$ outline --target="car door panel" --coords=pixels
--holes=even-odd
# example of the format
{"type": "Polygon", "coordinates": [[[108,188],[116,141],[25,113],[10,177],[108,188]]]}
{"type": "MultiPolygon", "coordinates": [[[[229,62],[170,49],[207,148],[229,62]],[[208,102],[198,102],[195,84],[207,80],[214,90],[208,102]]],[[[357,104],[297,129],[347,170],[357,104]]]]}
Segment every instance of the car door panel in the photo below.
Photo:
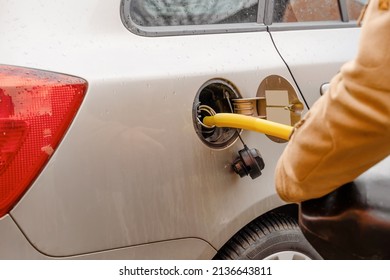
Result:
{"type": "Polygon", "coordinates": [[[272,37],[278,50],[288,66],[309,106],[311,107],[316,100],[320,97],[321,86],[326,83],[329,83],[333,76],[339,72],[340,68],[344,63],[353,58],[357,51],[359,28],[330,28],[328,29],[296,30],[282,31],[271,31],[272,37]]]}

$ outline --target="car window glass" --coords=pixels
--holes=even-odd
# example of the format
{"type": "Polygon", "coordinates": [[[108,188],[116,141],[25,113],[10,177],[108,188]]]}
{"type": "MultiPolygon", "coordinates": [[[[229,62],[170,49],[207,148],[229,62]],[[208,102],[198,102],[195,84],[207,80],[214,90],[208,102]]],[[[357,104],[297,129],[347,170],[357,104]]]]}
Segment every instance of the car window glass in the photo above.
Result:
{"type": "Polygon", "coordinates": [[[359,17],[362,10],[364,6],[367,2],[367,0],[348,0],[346,1],[347,5],[349,20],[357,20],[359,17]]]}
{"type": "Polygon", "coordinates": [[[132,0],[130,3],[130,16],[133,22],[141,26],[169,26],[192,25],[220,24],[227,23],[245,23],[256,22],[258,9],[258,0],[169,0],[132,0]]]}
{"type": "Polygon", "coordinates": [[[275,3],[273,17],[273,22],[298,22],[321,21],[341,21],[340,11],[337,0],[275,0],[275,3]]]}

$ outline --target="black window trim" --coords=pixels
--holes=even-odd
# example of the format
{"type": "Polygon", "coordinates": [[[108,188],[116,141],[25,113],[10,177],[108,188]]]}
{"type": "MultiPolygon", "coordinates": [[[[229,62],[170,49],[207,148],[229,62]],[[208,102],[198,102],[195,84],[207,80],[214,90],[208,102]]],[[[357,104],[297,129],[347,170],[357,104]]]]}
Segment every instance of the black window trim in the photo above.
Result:
{"type": "Polygon", "coordinates": [[[356,21],[350,22],[327,21],[324,21],[320,22],[308,22],[286,23],[272,23],[274,24],[268,26],[268,31],[272,32],[277,31],[283,31],[302,30],[323,29],[328,29],[349,28],[358,27],[356,21]]]}
{"type": "Polygon", "coordinates": [[[132,21],[130,14],[130,2],[133,0],[121,0],[120,9],[120,13],[122,21],[125,27],[133,33],[137,35],[149,37],[175,36],[186,35],[215,34],[247,32],[270,31],[282,31],[297,30],[320,29],[343,28],[357,27],[356,21],[349,21],[346,0],[338,0],[341,17],[341,21],[323,21],[313,22],[281,23],[272,23],[274,4],[274,0],[258,0],[258,14],[256,23],[241,23],[221,24],[199,25],[164,26],[154,27],[141,26],[132,21]]]}
{"type": "Polygon", "coordinates": [[[339,0],[338,2],[341,15],[341,20],[344,22],[349,22],[349,20],[347,4],[346,0],[339,0]]]}

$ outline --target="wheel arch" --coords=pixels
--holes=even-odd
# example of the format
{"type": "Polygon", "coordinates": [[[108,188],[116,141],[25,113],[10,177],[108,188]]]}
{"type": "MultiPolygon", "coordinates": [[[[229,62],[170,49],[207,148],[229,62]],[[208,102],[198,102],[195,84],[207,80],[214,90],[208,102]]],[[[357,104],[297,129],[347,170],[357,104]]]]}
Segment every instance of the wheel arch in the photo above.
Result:
{"type": "MultiPolygon", "coordinates": [[[[213,259],[252,259],[250,255],[264,256],[264,253],[258,254],[263,248],[261,244],[268,243],[265,251],[276,250],[269,248],[270,239],[280,240],[286,233],[286,240],[281,242],[287,244],[292,240],[291,247],[276,246],[280,247],[279,252],[291,251],[302,255],[302,253],[309,259],[321,259],[320,255],[317,253],[307,241],[298,227],[298,204],[286,204],[270,210],[256,218],[244,226],[231,237],[217,252],[213,259]]],[[[270,245],[275,247],[275,243],[270,245]]]]}

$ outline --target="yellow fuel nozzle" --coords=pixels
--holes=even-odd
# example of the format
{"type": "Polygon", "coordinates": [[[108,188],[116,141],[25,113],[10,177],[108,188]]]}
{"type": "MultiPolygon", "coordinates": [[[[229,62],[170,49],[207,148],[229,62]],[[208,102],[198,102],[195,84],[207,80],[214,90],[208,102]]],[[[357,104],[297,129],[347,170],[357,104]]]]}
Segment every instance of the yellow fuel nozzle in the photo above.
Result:
{"type": "Polygon", "coordinates": [[[204,117],[203,122],[205,125],[210,126],[225,127],[242,129],[249,130],[277,137],[285,140],[289,140],[291,135],[293,131],[293,127],[286,125],[254,117],[231,113],[219,113],[213,116],[208,116],[204,117]]]}

